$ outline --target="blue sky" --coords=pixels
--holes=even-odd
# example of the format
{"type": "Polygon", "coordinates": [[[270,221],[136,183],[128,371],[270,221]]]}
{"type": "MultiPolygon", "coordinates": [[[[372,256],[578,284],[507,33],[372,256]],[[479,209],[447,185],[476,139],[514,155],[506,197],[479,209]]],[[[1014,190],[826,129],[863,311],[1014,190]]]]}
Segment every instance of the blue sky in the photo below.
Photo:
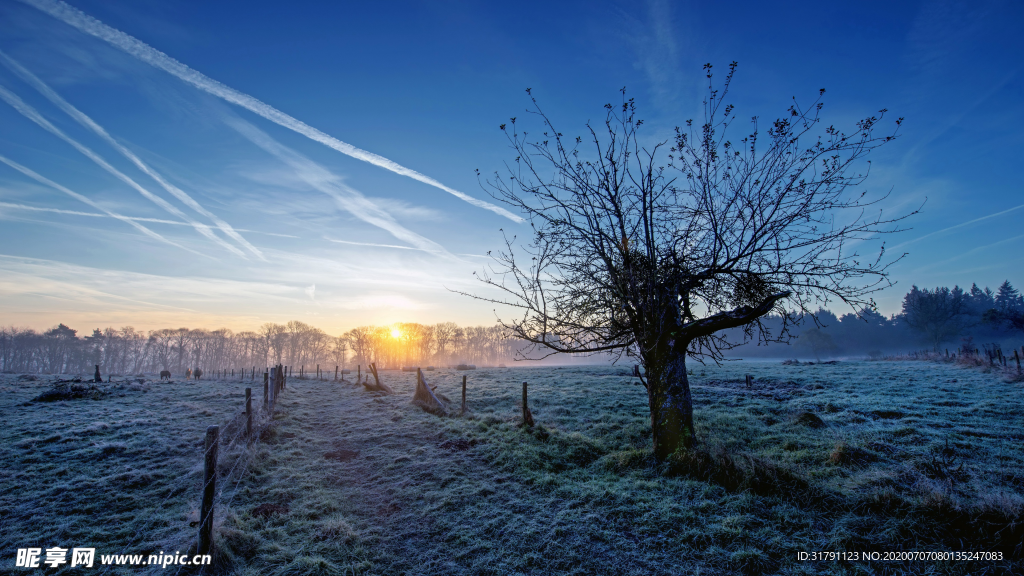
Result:
{"type": "Polygon", "coordinates": [[[700,115],[705,61],[724,71],[732,60],[740,62],[732,93],[738,116],[776,117],[796,98],[809,102],[825,87],[825,123],[847,127],[882,108],[906,118],[901,138],[872,154],[872,175],[864,186],[871,194],[893,191],[883,207],[895,214],[927,203],[905,233],[887,239],[887,247],[911,253],[891,271],[898,285],[875,296],[883,313],[894,313],[909,286],[1024,284],[1024,190],[1019,172],[1024,160],[1023,5],[1017,2],[826,3],[551,2],[224,2],[73,1],[75,10],[142,43],[129,53],[70,24],[87,22],[52,0],[2,0],[0,9],[0,178],[0,323],[45,328],[62,321],[81,330],[109,326],[253,329],[263,322],[305,321],[336,334],[358,325],[399,321],[491,324],[494,308],[447,290],[481,290],[472,275],[501,244],[501,230],[526,235],[528,227],[492,208],[473,171],[492,173],[511,157],[498,125],[525,112],[527,86],[566,132],[603,117],[603,103],[614,101],[623,85],[636,98],[650,141],[668,138],[673,127],[700,115]],[[200,88],[143,60],[151,48],[204,75],[200,88]]]}

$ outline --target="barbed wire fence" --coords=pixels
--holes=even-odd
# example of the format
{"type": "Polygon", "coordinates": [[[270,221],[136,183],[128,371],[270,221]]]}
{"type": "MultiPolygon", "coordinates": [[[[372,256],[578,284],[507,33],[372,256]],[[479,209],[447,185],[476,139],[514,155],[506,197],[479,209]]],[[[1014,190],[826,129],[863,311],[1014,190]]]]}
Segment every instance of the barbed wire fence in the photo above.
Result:
{"type": "MultiPolygon", "coordinates": [[[[286,388],[287,368],[279,364],[264,372],[264,392],[262,400],[253,397],[252,388],[246,388],[246,400],[244,406],[234,411],[222,424],[207,427],[201,466],[194,466],[171,483],[166,489],[167,493],[153,509],[153,513],[136,521],[133,536],[116,556],[125,556],[144,535],[149,534],[159,519],[159,514],[173,498],[189,493],[196,480],[195,476],[202,474],[200,488],[202,507],[197,521],[190,522],[189,527],[197,530],[184,549],[191,559],[196,555],[213,554],[214,518],[227,513],[245,478],[260,445],[264,443],[266,431],[271,427],[279,396],[286,388]],[[230,467],[224,472],[220,456],[232,459],[230,467]]],[[[197,566],[183,563],[174,574],[178,574],[187,567],[194,570],[197,566]]],[[[209,569],[211,565],[200,565],[195,573],[200,574],[209,569]]],[[[102,574],[106,574],[119,565],[110,563],[102,574]]]]}

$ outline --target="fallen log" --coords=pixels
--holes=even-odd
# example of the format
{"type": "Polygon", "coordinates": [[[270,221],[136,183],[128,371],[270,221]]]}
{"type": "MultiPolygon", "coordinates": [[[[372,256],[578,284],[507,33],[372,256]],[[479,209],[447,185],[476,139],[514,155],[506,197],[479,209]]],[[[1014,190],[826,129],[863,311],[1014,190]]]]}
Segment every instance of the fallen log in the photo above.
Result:
{"type": "Polygon", "coordinates": [[[439,416],[443,416],[447,414],[445,406],[434,393],[432,388],[426,382],[421,370],[417,368],[417,382],[413,398],[412,403],[420,407],[424,410],[439,416]]]}

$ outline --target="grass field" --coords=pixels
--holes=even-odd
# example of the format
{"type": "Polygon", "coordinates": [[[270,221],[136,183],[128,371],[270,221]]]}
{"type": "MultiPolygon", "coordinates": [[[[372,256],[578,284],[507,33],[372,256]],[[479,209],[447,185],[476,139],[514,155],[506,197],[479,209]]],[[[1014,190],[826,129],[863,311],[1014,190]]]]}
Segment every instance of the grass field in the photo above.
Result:
{"type": "MultiPolygon", "coordinates": [[[[462,374],[468,374],[468,415],[441,418],[411,405],[414,373],[381,373],[398,394],[386,397],[346,383],[291,379],[261,440],[246,449],[242,443],[221,448],[222,490],[214,573],[235,574],[873,574],[877,573],[1010,574],[1019,566],[1024,498],[1024,404],[1021,385],[964,367],[922,362],[851,362],[791,366],[776,362],[732,362],[722,367],[692,367],[699,448],[659,467],[652,463],[646,395],[623,368],[521,368],[427,373],[427,377],[456,407],[462,374]],[[1004,561],[798,561],[798,552],[860,552],[921,551],[1001,552],[1004,561]],[[521,382],[530,382],[530,406],[538,426],[529,431],[518,426],[521,382]],[[744,387],[747,372],[756,376],[752,389],[744,387]]],[[[29,381],[3,374],[0,456],[0,572],[14,572],[16,548],[92,546],[100,554],[186,551],[194,541],[200,499],[202,442],[207,425],[231,422],[242,405],[245,383],[226,381],[122,384],[103,397],[32,403],[55,377],[29,381]]],[[[175,568],[134,568],[120,573],[176,574],[175,568]]]]}

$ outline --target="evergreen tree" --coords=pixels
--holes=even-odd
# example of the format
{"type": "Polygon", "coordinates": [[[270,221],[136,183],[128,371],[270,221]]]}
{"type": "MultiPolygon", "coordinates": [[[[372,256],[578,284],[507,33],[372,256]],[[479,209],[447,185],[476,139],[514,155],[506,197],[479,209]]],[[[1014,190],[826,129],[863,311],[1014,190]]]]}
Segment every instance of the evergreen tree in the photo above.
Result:
{"type": "Polygon", "coordinates": [[[1014,288],[1007,279],[999,288],[994,300],[995,308],[1000,314],[1007,314],[1018,311],[1024,307],[1020,293],[1014,288]]]}

